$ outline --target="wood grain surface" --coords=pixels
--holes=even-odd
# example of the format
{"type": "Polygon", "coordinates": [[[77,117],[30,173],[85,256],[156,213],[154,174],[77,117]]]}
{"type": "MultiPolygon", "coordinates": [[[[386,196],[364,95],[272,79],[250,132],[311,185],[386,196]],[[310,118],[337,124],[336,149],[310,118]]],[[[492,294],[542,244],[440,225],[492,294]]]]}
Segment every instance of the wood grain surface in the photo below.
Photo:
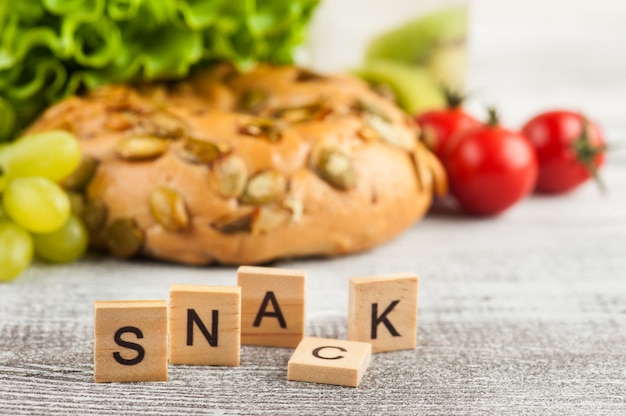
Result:
{"type": "Polygon", "coordinates": [[[348,302],[348,281],[350,277],[410,271],[420,275],[417,349],[376,354],[358,389],[287,381],[287,365],[292,349],[242,346],[240,367],[169,366],[169,382],[96,385],[93,381],[93,304],[94,300],[167,299],[170,284],[236,285],[236,268],[193,268],[153,262],[122,262],[94,255],[76,264],[57,266],[37,264],[15,282],[0,285],[0,415],[133,415],[295,415],[373,414],[407,415],[626,415],[626,130],[626,6],[620,1],[531,0],[522,2],[479,0],[472,3],[472,58],[470,84],[478,96],[470,106],[480,112],[485,102],[500,104],[506,121],[515,127],[533,113],[556,105],[585,110],[602,124],[614,148],[603,173],[609,192],[604,196],[591,184],[563,197],[534,196],[497,219],[478,219],[461,216],[442,204],[399,238],[370,252],[334,259],[314,259],[279,262],[276,266],[307,271],[306,335],[345,339],[348,302]]]}

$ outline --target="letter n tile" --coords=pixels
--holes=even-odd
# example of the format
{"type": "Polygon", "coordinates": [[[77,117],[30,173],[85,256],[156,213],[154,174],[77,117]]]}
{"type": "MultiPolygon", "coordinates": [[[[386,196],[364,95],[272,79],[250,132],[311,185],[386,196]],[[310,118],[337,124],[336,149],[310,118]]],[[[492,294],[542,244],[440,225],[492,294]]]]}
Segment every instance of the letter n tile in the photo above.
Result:
{"type": "Polygon", "coordinates": [[[240,357],[241,289],[236,287],[197,285],[177,285],[171,285],[170,294],[170,364],[200,365],[240,366],[240,357]]]}

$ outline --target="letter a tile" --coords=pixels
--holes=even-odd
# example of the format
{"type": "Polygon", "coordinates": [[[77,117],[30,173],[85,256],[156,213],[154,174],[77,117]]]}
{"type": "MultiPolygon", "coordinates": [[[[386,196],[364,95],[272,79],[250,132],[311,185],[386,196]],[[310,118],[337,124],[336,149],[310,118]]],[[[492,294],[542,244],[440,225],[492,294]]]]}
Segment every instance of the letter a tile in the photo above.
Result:
{"type": "Polygon", "coordinates": [[[358,386],[371,360],[371,344],[367,343],[332,339],[305,337],[298,346],[288,363],[288,380],[300,381],[356,387],[358,386]]]}
{"type": "Polygon", "coordinates": [[[262,267],[241,266],[238,270],[238,283],[242,291],[242,344],[270,346],[295,348],[304,336],[305,320],[305,295],[306,275],[304,271],[286,269],[262,267]]]}
{"type": "Polygon", "coordinates": [[[98,301],[94,303],[95,316],[94,323],[94,381],[99,382],[127,382],[150,381],[166,381],[168,377],[167,359],[168,337],[167,318],[167,305],[165,300],[145,301],[98,301]]]}
{"type": "Polygon", "coordinates": [[[170,364],[202,365],[239,366],[240,358],[241,289],[237,287],[194,285],[172,285],[170,291],[170,364]]]}
{"type": "Polygon", "coordinates": [[[417,344],[417,314],[418,278],[415,274],[407,273],[355,278],[350,279],[348,322],[348,340],[371,342],[373,352],[380,352],[415,348],[417,344]]]}

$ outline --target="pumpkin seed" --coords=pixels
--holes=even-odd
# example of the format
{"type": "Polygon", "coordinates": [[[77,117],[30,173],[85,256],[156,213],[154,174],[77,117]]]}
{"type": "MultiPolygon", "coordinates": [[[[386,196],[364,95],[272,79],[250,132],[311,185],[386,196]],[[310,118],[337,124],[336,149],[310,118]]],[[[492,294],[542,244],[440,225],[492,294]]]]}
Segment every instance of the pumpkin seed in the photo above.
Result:
{"type": "Polygon", "coordinates": [[[267,118],[257,118],[257,119],[246,124],[240,127],[239,132],[242,134],[261,138],[273,143],[277,142],[281,139],[283,130],[282,126],[271,119],[267,118]]]}
{"type": "Polygon", "coordinates": [[[176,138],[185,135],[187,129],[185,124],[181,120],[174,116],[163,112],[158,112],[149,116],[147,120],[149,124],[150,131],[156,136],[164,138],[176,138]]]}
{"type": "Polygon", "coordinates": [[[284,207],[273,205],[261,207],[258,214],[252,224],[252,231],[254,234],[270,232],[281,227],[289,222],[292,213],[284,207]]]}
{"type": "Polygon", "coordinates": [[[448,176],[441,162],[432,152],[427,149],[420,142],[416,147],[416,152],[423,164],[425,164],[430,171],[432,175],[433,189],[435,194],[441,196],[447,194],[449,185],[448,182],[448,176]]]}
{"type": "Polygon", "coordinates": [[[365,125],[357,131],[357,135],[364,141],[369,143],[377,141],[379,137],[378,133],[372,127],[368,125],[365,125]]]}
{"type": "Polygon", "coordinates": [[[254,175],[248,182],[241,198],[241,201],[246,204],[258,205],[268,203],[279,199],[284,195],[286,184],[285,178],[279,173],[273,170],[266,170],[254,175]]]}
{"type": "Polygon", "coordinates": [[[341,151],[337,149],[327,147],[318,150],[314,163],[315,170],[318,175],[336,189],[343,190],[348,190],[355,186],[356,182],[356,173],[351,159],[341,151]]]}
{"type": "Polygon", "coordinates": [[[419,135],[421,141],[428,149],[432,151],[436,147],[437,141],[437,136],[434,128],[428,125],[423,127],[419,135]]]}
{"type": "Polygon", "coordinates": [[[73,191],[80,192],[84,191],[86,187],[93,177],[97,167],[98,161],[94,158],[83,155],[80,163],[77,169],[69,176],[61,182],[62,187],[68,190],[73,191]]]}
{"type": "Polygon", "coordinates": [[[268,96],[267,92],[260,90],[254,89],[252,90],[248,90],[243,93],[239,102],[238,107],[240,111],[252,114],[255,114],[260,112],[267,100],[268,96]]]}
{"type": "Polygon", "coordinates": [[[115,149],[116,154],[123,159],[134,161],[148,160],[157,158],[166,152],[169,145],[169,141],[164,139],[152,136],[133,136],[121,140],[116,144],[115,149]]]}
{"type": "Polygon", "coordinates": [[[433,188],[433,175],[427,164],[427,162],[424,156],[421,151],[416,151],[411,154],[419,186],[422,192],[431,192],[433,188]]]}
{"type": "Polygon", "coordinates": [[[380,84],[375,84],[371,86],[372,90],[380,96],[392,102],[397,103],[397,97],[394,91],[388,84],[384,83],[378,83],[380,84]]]}
{"type": "Polygon", "coordinates": [[[88,231],[90,236],[96,236],[104,227],[108,215],[107,208],[103,201],[99,199],[89,199],[84,203],[81,217],[88,231]]]}
{"type": "MultiPolygon", "coordinates": [[[[357,111],[362,113],[367,126],[373,130],[380,140],[392,145],[400,147],[407,150],[413,149],[414,143],[412,135],[402,133],[393,127],[392,120],[389,115],[374,104],[369,101],[359,99],[356,104],[357,111]]],[[[360,131],[358,135],[367,140],[371,140],[372,136],[372,132],[367,130],[360,131]]]]}
{"type": "Polygon", "coordinates": [[[408,151],[412,151],[417,140],[415,135],[412,130],[409,132],[399,130],[391,124],[376,117],[369,117],[367,121],[371,127],[375,130],[381,140],[386,143],[391,145],[396,146],[408,151]]]}
{"type": "Polygon", "coordinates": [[[116,219],[107,229],[105,237],[105,243],[111,254],[116,257],[121,258],[130,258],[139,253],[143,245],[144,237],[143,233],[139,228],[134,219],[126,218],[116,219]]]}
{"type": "Polygon", "coordinates": [[[358,99],[356,105],[357,111],[379,118],[388,123],[392,121],[388,114],[387,114],[376,105],[366,100],[358,99]]]}
{"type": "Polygon", "coordinates": [[[254,219],[258,216],[259,210],[257,207],[247,212],[232,214],[219,218],[215,222],[211,224],[211,227],[224,234],[233,234],[243,232],[251,232],[254,219]]]}
{"type": "Polygon", "coordinates": [[[127,111],[123,111],[121,112],[117,112],[111,113],[106,121],[105,126],[110,130],[118,132],[124,131],[129,129],[138,123],[138,115],[135,113],[127,111]]]}
{"type": "Polygon", "coordinates": [[[320,81],[324,81],[328,79],[328,77],[317,72],[307,69],[300,69],[295,79],[296,82],[305,82],[320,81]]]}
{"type": "Polygon", "coordinates": [[[224,152],[219,146],[214,143],[208,141],[196,139],[186,138],[179,153],[185,160],[191,163],[204,164],[211,164],[221,156],[224,152]]]}
{"type": "Polygon", "coordinates": [[[297,223],[301,221],[304,211],[303,202],[292,195],[288,195],[283,202],[283,206],[288,209],[291,213],[290,220],[291,223],[297,223]]]}
{"type": "Polygon", "coordinates": [[[370,115],[366,115],[365,118],[367,125],[371,127],[377,134],[378,138],[388,143],[395,144],[395,137],[393,128],[391,124],[380,118],[376,116],[370,115]]]}
{"type": "Polygon", "coordinates": [[[167,231],[176,232],[181,232],[188,228],[190,222],[188,213],[185,202],[180,194],[174,190],[165,187],[161,187],[152,191],[149,197],[149,204],[151,213],[155,220],[164,227],[167,231]]]}
{"type": "Polygon", "coordinates": [[[247,168],[242,158],[236,155],[231,155],[216,162],[213,166],[211,179],[218,194],[224,197],[237,197],[241,195],[245,188],[247,179],[247,168]]]}
{"type": "Polygon", "coordinates": [[[289,123],[297,123],[312,120],[319,120],[329,113],[329,110],[324,107],[321,102],[314,102],[314,103],[291,107],[280,108],[273,113],[274,117],[280,118],[289,123]]]}

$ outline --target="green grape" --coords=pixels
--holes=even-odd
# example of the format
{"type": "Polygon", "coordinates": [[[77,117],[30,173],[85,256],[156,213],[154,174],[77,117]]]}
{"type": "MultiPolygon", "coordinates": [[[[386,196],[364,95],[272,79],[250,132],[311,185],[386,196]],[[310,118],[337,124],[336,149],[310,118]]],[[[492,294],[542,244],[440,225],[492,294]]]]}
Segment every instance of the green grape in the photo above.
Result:
{"type": "Polygon", "coordinates": [[[56,184],[48,179],[40,177],[26,177],[11,179],[5,188],[2,200],[5,212],[14,222],[31,232],[48,233],[57,230],[66,222],[70,214],[70,202],[66,193],[56,184]]]}
{"type": "Polygon", "coordinates": [[[55,263],[64,263],[74,261],[83,255],[86,250],[88,242],[88,237],[86,229],[82,222],[75,215],[70,215],[65,224],[59,229],[51,233],[41,234],[33,234],[33,238],[35,253],[41,258],[47,261],[55,263]]]}
{"type": "Polygon", "coordinates": [[[33,244],[32,239],[29,233],[17,225],[7,220],[0,220],[0,282],[12,280],[24,271],[28,267],[32,260],[33,254],[33,244]]]}
{"type": "Polygon", "coordinates": [[[70,175],[80,165],[81,153],[78,142],[74,136],[64,131],[49,131],[25,136],[14,142],[2,151],[0,158],[0,163],[10,178],[18,178],[32,176],[41,176],[57,182],[70,175]]]}
{"type": "Polygon", "coordinates": [[[8,182],[8,176],[6,172],[6,168],[4,168],[3,158],[5,153],[4,149],[8,148],[8,144],[4,143],[0,143],[0,195],[8,182]]]}
{"type": "Polygon", "coordinates": [[[0,194],[2,193],[8,182],[8,176],[2,171],[2,167],[0,165],[0,194]]]}

